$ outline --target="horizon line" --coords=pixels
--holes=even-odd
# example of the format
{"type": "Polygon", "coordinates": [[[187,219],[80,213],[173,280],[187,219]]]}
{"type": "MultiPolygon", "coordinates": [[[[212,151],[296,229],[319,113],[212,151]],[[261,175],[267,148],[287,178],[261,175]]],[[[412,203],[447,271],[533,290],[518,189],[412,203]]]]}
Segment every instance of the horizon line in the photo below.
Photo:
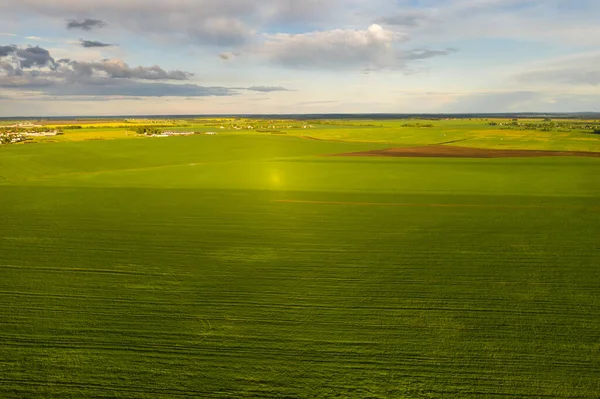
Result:
{"type": "Polygon", "coordinates": [[[391,113],[387,112],[347,113],[261,113],[227,113],[205,114],[139,114],[105,115],[67,115],[51,116],[47,115],[25,116],[0,116],[0,120],[33,119],[105,119],[114,118],[118,119],[127,118],[167,118],[210,117],[253,117],[260,118],[277,116],[282,117],[366,117],[374,116],[399,117],[421,116],[442,117],[471,117],[475,116],[484,117],[494,117],[502,116],[509,117],[514,116],[521,117],[532,116],[543,117],[554,116],[558,117],[563,116],[594,116],[600,117],[600,111],[576,111],[574,112],[494,112],[454,113],[391,113]]]}

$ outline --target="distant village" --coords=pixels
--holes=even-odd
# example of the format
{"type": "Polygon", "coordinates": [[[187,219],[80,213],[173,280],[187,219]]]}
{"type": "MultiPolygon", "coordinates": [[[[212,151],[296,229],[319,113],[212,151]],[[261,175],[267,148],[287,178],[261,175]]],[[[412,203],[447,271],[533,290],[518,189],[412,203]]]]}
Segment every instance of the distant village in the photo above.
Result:
{"type": "Polygon", "coordinates": [[[204,132],[186,131],[164,131],[156,127],[152,126],[139,126],[134,130],[137,134],[152,137],[159,137],[182,136],[187,136],[201,134],[212,135],[216,135],[216,132],[210,132],[202,133],[204,132]]]}
{"type": "MultiPolygon", "coordinates": [[[[237,122],[222,124],[224,123],[213,123],[205,124],[205,126],[209,126],[214,129],[223,130],[253,130],[258,132],[281,133],[280,129],[308,129],[315,128],[315,126],[311,124],[303,123],[293,125],[285,122],[275,123],[271,120],[266,123],[255,123],[237,122]]],[[[174,131],[170,130],[166,131],[160,129],[161,126],[149,125],[147,126],[139,126],[133,129],[137,134],[153,137],[187,136],[196,134],[211,135],[217,135],[216,131],[203,132],[185,131],[174,131]]]]}
{"type": "Polygon", "coordinates": [[[48,129],[41,126],[27,122],[10,125],[6,125],[0,126],[0,144],[7,144],[23,142],[34,137],[48,137],[62,134],[62,132],[56,129],[48,129]]]}

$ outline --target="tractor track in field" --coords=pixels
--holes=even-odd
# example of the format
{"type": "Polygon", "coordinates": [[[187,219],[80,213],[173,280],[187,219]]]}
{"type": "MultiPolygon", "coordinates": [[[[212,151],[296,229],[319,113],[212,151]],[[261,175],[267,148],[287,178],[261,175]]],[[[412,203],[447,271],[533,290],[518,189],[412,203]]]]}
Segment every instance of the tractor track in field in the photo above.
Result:
{"type": "Polygon", "coordinates": [[[449,141],[432,144],[433,145],[443,145],[450,144],[467,141],[471,139],[469,138],[463,138],[465,139],[461,139],[449,141]]]}
{"type": "Polygon", "coordinates": [[[591,210],[600,211],[600,207],[572,207],[562,206],[540,205],[503,205],[481,204],[452,204],[430,203],[399,203],[377,202],[363,202],[341,201],[329,201],[307,200],[281,199],[283,200],[274,200],[271,202],[279,203],[323,205],[339,205],[362,206],[400,207],[417,207],[440,208],[480,208],[503,209],[548,209],[591,210]]]}
{"type": "Polygon", "coordinates": [[[330,139],[324,139],[311,136],[301,135],[303,136],[298,136],[299,138],[307,140],[319,141],[328,142],[347,143],[358,143],[356,142],[344,140],[330,139]]]}
{"type": "Polygon", "coordinates": [[[370,157],[405,157],[428,158],[517,158],[546,157],[600,157],[600,152],[572,151],[529,150],[509,149],[490,149],[440,145],[441,144],[434,145],[411,147],[390,148],[379,150],[334,154],[329,156],[347,156],[370,157]]]}

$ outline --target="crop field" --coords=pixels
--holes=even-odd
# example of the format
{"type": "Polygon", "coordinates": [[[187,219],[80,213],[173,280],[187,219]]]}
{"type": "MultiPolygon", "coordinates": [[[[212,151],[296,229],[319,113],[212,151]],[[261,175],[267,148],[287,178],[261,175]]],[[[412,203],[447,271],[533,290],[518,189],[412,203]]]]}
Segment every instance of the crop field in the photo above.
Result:
{"type": "Polygon", "coordinates": [[[470,157],[468,147],[485,148],[599,152],[600,135],[577,131],[542,131],[506,129],[480,121],[433,121],[434,128],[401,126],[425,121],[331,121],[307,127],[277,128],[282,134],[238,130],[231,120],[213,121],[191,120],[181,130],[215,131],[219,134],[158,138],[138,137],[119,125],[68,131],[56,142],[0,146],[0,398],[488,398],[599,398],[600,390],[600,157],[554,156],[470,157]],[[460,147],[461,157],[415,157],[400,151],[394,156],[376,156],[391,147],[414,147],[429,145],[460,147]],[[338,156],[367,152],[375,156],[338,156]]]}

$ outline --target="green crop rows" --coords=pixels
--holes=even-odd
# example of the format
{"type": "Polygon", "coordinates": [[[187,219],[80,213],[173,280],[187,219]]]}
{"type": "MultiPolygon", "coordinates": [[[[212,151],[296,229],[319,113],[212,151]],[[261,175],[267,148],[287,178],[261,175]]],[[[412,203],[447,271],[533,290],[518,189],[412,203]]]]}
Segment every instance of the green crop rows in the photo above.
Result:
{"type": "Polygon", "coordinates": [[[256,134],[161,138],[157,139],[86,141],[0,147],[0,398],[165,398],[169,397],[258,398],[599,398],[600,386],[600,158],[437,159],[328,157],[322,155],[384,148],[384,143],[345,143],[256,134]]]}

